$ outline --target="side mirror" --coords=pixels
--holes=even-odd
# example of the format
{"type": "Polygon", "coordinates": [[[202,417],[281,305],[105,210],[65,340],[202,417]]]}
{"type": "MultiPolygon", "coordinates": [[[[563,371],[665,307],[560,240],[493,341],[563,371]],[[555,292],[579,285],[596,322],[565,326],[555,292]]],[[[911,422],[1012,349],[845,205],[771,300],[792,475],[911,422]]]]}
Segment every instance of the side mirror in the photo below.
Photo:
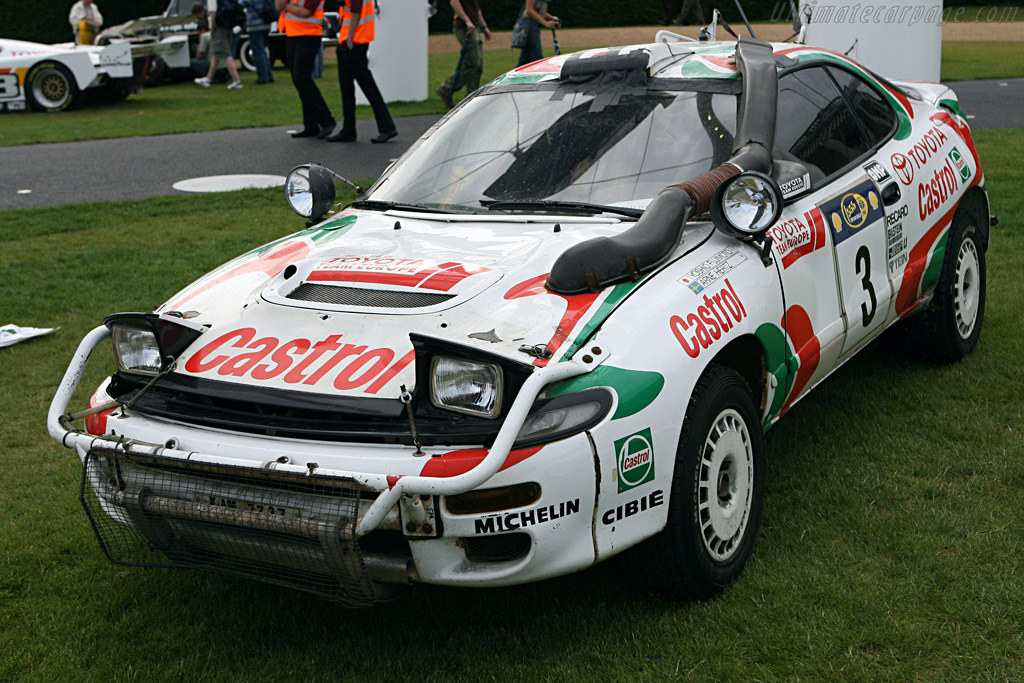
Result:
{"type": "Polygon", "coordinates": [[[762,240],[768,229],[779,220],[783,207],[783,196],[779,185],[771,178],[763,173],[748,171],[735,176],[721,185],[716,191],[710,206],[711,217],[716,227],[728,235],[744,241],[762,240]]]}
{"type": "Polygon", "coordinates": [[[285,185],[286,197],[291,209],[301,216],[308,219],[308,224],[317,223],[331,208],[335,202],[335,191],[334,182],[331,172],[317,164],[305,164],[292,169],[287,176],[285,185]]]}

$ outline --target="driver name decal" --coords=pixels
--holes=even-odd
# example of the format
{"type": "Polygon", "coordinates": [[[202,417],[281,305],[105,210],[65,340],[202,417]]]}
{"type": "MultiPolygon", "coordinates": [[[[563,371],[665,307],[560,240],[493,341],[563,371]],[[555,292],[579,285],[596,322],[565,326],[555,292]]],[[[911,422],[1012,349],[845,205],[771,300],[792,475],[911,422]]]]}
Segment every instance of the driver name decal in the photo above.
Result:
{"type": "Polygon", "coordinates": [[[724,282],[725,286],[712,296],[704,294],[703,301],[704,305],[699,306],[696,311],[685,316],[673,315],[668,321],[673,333],[688,356],[695,359],[700,355],[701,351],[710,347],[729,332],[738,323],[748,316],[747,311],[728,278],[724,282]]]}
{"type": "Polygon", "coordinates": [[[376,348],[343,342],[341,333],[330,335],[316,342],[302,338],[283,340],[270,336],[257,338],[255,328],[247,327],[230,331],[218,337],[194,353],[183,366],[186,371],[194,374],[213,373],[223,377],[247,378],[261,382],[277,381],[300,388],[331,385],[336,389],[344,391],[358,389],[364,393],[375,394],[415,359],[415,352],[411,351],[395,361],[396,352],[388,348],[376,348]]]}

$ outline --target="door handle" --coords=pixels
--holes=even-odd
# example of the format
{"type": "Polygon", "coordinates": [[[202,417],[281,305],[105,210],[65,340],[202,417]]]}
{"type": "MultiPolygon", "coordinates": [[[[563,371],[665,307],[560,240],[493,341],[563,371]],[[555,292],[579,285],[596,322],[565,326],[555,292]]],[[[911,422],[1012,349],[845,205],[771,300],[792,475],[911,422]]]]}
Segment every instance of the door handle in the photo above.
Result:
{"type": "Polygon", "coordinates": [[[881,188],[881,196],[883,204],[887,206],[891,205],[897,202],[901,199],[901,192],[897,183],[893,181],[881,188]]]}

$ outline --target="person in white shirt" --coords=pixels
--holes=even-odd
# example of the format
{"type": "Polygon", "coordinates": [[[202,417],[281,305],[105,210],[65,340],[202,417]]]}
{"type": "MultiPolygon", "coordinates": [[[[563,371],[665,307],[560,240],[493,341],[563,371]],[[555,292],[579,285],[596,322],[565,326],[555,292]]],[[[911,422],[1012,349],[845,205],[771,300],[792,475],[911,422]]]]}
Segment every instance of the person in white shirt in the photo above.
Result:
{"type": "Polygon", "coordinates": [[[75,42],[79,44],[91,45],[102,24],[103,20],[101,13],[92,0],[78,0],[71,8],[69,15],[69,21],[75,36],[75,42]]]}
{"type": "Polygon", "coordinates": [[[220,61],[226,66],[233,81],[227,87],[231,89],[241,89],[243,85],[239,77],[236,65],[231,55],[230,49],[233,32],[232,28],[218,24],[217,17],[218,0],[207,0],[207,13],[212,37],[211,42],[210,66],[206,76],[194,79],[195,84],[209,88],[220,61]]]}

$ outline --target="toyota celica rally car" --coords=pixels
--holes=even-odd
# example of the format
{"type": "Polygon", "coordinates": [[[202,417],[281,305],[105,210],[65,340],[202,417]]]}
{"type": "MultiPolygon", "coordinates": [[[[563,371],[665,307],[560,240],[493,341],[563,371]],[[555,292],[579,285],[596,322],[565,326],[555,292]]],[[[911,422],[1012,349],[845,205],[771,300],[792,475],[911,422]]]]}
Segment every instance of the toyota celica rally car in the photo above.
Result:
{"type": "Polygon", "coordinates": [[[747,565],[759,529],[765,489],[765,431],[799,399],[893,324],[945,359],[957,360],[976,348],[983,320],[989,209],[979,157],[955,95],[943,85],[892,83],[825,49],[740,38],[739,42],[660,43],[555,56],[502,75],[449,112],[353,203],[334,213],[333,175],[320,165],[298,167],[287,180],[289,203],[309,220],[306,229],[251,251],[197,280],[151,313],[113,313],[83,339],[49,409],[48,431],[83,461],[81,499],[104,553],[117,564],[203,568],[297,588],[352,606],[386,600],[412,582],[472,587],[517,584],[576,572],[630,549],[632,570],[668,598],[704,599],[720,593],[747,565]],[[110,338],[117,367],[77,415],[66,408],[91,353],[110,338]]]}

